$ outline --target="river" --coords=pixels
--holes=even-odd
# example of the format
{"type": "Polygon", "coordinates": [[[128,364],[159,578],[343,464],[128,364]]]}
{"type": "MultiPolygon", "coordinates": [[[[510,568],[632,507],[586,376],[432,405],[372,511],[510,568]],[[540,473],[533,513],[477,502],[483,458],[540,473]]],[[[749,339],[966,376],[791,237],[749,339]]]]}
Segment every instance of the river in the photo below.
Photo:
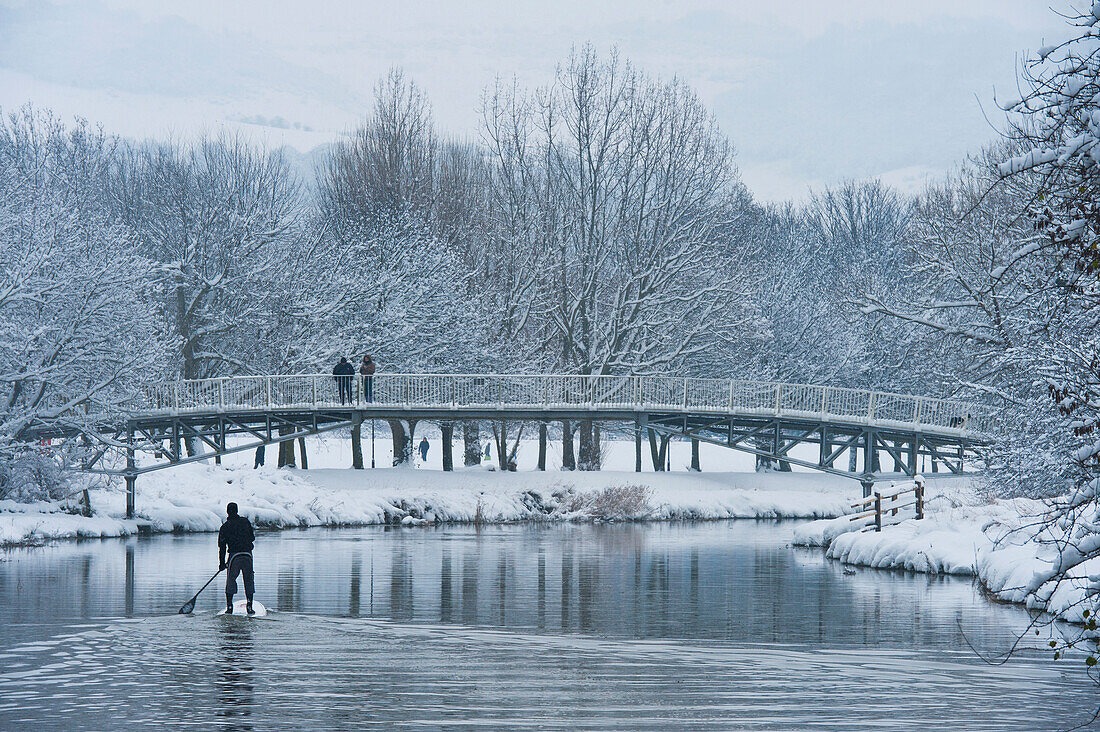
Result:
{"type": "Polygon", "coordinates": [[[1097,703],[1098,693],[1075,660],[1053,663],[1046,652],[1025,653],[1003,665],[987,665],[967,644],[989,655],[1005,649],[1029,620],[1020,608],[990,602],[970,579],[846,568],[813,550],[791,547],[791,522],[730,521],[674,524],[451,526],[423,529],[365,528],[262,532],[256,544],[257,598],[275,612],[262,619],[215,617],[223,601],[220,580],[205,592],[191,617],[175,611],[217,569],[214,535],[178,535],[65,543],[0,552],[0,729],[214,728],[219,729],[458,729],[468,728],[671,729],[929,729],[1003,730],[1065,729],[1086,721],[1097,703]]]}

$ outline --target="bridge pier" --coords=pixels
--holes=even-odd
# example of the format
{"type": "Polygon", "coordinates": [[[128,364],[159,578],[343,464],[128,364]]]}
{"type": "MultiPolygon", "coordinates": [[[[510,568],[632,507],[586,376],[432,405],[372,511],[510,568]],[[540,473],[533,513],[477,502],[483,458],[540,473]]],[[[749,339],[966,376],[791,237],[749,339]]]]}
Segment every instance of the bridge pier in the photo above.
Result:
{"type": "Polygon", "coordinates": [[[442,466],[443,470],[448,472],[453,471],[453,441],[454,423],[450,422],[442,422],[440,425],[442,436],[442,466]]]}
{"type": "Polygon", "coordinates": [[[691,470],[694,472],[701,472],[699,450],[700,452],[700,443],[698,439],[692,438],[691,441],[691,470]]]}
{"type": "Polygon", "coordinates": [[[642,441],[643,443],[643,432],[648,429],[648,415],[643,413],[635,417],[635,472],[642,472],[643,452],[642,441]]]}
{"type": "Polygon", "coordinates": [[[135,518],[136,487],[136,467],[135,454],[133,446],[134,438],[134,430],[131,426],[127,431],[126,467],[127,473],[125,476],[126,494],[126,518],[131,519],[135,518]]]}

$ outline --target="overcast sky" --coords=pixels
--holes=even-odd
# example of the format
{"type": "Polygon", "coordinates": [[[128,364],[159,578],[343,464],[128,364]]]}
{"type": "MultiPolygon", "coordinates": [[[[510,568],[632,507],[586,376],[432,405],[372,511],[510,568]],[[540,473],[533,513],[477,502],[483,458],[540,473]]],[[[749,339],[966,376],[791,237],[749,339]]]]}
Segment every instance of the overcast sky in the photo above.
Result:
{"type": "Polygon", "coordinates": [[[808,191],[849,178],[877,176],[911,191],[996,135],[982,113],[999,122],[992,95],[1015,95],[1015,68],[1022,52],[1067,35],[1063,22],[1040,0],[826,0],[777,2],[728,0],[525,0],[341,2],[310,0],[191,0],[169,3],[141,0],[66,2],[0,0],[0,105],[9,110],[30,101],[70,117],[80,115],[125,136],[184,136],[228,124],[276,145],[289,144],[304,152],[348,132],[369,106],[374,82],[392,66],[400,66],[429,93],[441,132],[476,139],[479,95],[496,76],[517,76],[524,84],[544,84],[573,46],[590,42],[603,52],[616,45],[622,54],[653,75],[682,77],[697,89],[737,148],[742,177],[759,200],[803,199],[808,191]]]}

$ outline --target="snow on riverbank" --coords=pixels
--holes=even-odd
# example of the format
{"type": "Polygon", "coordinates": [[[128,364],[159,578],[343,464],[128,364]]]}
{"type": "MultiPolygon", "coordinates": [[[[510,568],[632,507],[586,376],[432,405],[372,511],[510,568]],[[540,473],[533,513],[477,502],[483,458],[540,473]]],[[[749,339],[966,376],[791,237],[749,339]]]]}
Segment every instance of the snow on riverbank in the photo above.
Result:
{"type": "MultiPolygon", "coordinates": [[[[923,572],[976,576],[983,585],[1001,600],[1035,605],[1024,589],[1037,576],[1050,568],[1052,547],[1036,542],[1036,529],[1030,527],[1044,511],[1043,502],[1025,499],[1003,500],[982,498],[968,478],[949,481],[928,480],[927,485],[926,518],[922,520],[909,519],[883,528],[882,532],[862,531],[846,517],[809,522],[795,528],[794,544],[827,547],[827,556],[849,564],[923,572]]],[[[1064,619],[1080,621],[1086,595],[1085,586],[1089,572],[1096,574],[1099,567],[1079,567],[1079,579],[1064,582],[1052,591],[1047,610],[1064,619]]]]}
{"type": "Polygon", "coordinates": [[[119,489],[91,491],[93,516],[89,518],[65,513],[59,504],[24,505],[0,502],[0,545],[63,538],[123,536],[137,532],[139,523],[151,524],[153,531],[215,531],[220,525],[227,501],[237,501],[242,513],[261,526],[274,528],[399,523],[611,519],[654,520],[810,517],[839,516],[859,493],[858,482],[832,476],[803,473],[730,473],[534,472],[500,473],[476,468],[444,472],[407,469],[349,470],[345,469],[295,470],[235,466],[219,467],[192,464],[144,475],[138,481],[137,508],[138,522],[124,520],[124,496],[119,489]]]}

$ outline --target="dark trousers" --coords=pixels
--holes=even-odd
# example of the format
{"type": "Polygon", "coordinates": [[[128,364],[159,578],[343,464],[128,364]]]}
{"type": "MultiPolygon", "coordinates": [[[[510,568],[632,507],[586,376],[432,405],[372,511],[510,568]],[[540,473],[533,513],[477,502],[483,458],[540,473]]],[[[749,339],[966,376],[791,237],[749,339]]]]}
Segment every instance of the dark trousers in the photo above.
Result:
{"type": "Polygon", "coordinates": [[[372,376],[365,376],[363,379],[363,389],[364,401],[368,403],[373,402],[373,380],[372,376]]]}
{"type": "Polygon", "coordinates": [[[351,376],[339,376],[335,379],[337,380],[340,403],[344,404],[351,401],[351,376]]]}
{"type": "Polygon", "coordinates": [[[250,603],[254,595],[254,576],[252,556],[248,553],[238,553],[231,556],[228,563],[226,589],[227,598],[231,598],[237,591],[236,579],[238,574],[243,575],[243,580],[246,598],[250,603]]]}

